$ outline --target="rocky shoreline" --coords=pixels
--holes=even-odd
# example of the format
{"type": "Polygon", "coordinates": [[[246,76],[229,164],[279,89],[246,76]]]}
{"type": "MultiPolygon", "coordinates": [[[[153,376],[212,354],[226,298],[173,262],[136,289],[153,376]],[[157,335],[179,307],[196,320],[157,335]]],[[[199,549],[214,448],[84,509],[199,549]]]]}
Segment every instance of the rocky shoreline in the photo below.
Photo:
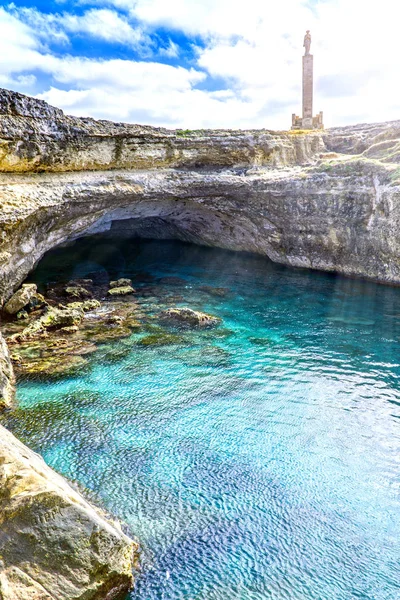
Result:
{"type": "Polygon", "coordinates": [[[144,335],[136,342],[143,346],[163,345],[170,339],[178,340],[177,332],[169,329],[184,330],[190,328],[214,327],[219,324],[219,318],[186,308],[172,306],[176,300],[182,300],[180,296],[162,296],[157,286],[142,285],[137,292],[133,287],[130,278],[107,282],[101,276],[96,279],[78,279],[50,286],[44,296],[37,292],[36,284],[24,284],[4,306],[5,317],[1,328],[10,356],[9,373],[14,372],[18,379],[31,376],[47,380],[73,375],[88,364],[88,357],[97,351],[102,344],[131,336],[133,331],[144,335]],[[147,300],[149,296],[153,298],[149,307],[147,300]]]}
{"type": "MultiPolygon", "coordinates": [[[[15,382],[13,365],[17,374],[62,375],[67,368],[80,368],[100,342],[129,335],[138,327],[144,328],[143,345],[172,342],[161,326],[148,321],[137,301],[134,282],[97,283],[92,280],[65,282],[41,295],[32,287],[20,288],[27,276],[48,250],[83,236],[103,232],[113,235],[179,240],[264,255],[281,264],[328,271],[393,284],[400,284],[400,122],[341,128],[321,132],[223,131],[178,131],[70,117],[41,101],[0,89],[0,304],[3,308],[1,325],[9,344],[0,333],[0,408],[12,407],[15,382]]],[[[0,600],[111,600],[125,594],[132,584],[132,564],[137,558],[137,546],[127,536],[6,430],[0,427],[0,600]]],[[[211,316],[176,307],[173,298],[169,306],[164,306],[158,318],[187,326],[218,325],[211,316]]]]}

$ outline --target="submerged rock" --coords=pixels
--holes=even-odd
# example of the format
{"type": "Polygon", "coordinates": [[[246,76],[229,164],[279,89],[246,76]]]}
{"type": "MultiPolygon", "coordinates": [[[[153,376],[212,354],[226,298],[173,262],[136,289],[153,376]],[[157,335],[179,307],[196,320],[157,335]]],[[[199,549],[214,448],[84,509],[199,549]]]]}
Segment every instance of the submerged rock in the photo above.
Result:
{"type": "Polygon", "coordinates": [[[173,323],[180,323],[187,326],[198,327],[206,327],[215,326],[222,322],[220,318],[187,308],[170,308],[160,313],[159,318],[165,321],[169,321],[173,323]]]}
{"type": "Polygon", "coordinates": [[[113,288],[108,291],[107,295],[113,297],[120,296],[124,296],[132,294],[134,294],[136,290],[129,285],[125,285],[127,286],[115,287],[113,288]]]}
{"type": "Polygon", "coordinates": [[[7,314],[12,315],[16,314],[23,309],[30,303],[31,299],[35,296],[37,292],[37,288],[36,284],[24,284],[10,299],[4,306],[4,310],[7,314]]]}
{"type": "Polygon", "coordinates": [[[16,371],[18,376],[24,378],[28,376],[40,380],[53,380],[68,377],[74,375],[79,372],[88,365],[87,359],[79,356],[65,354],[61,356],[57,353],[51,357],[42,357],[36,360],[30,360],[22,363],[16,371]]]}
{"type": "Polygon", "coordinates": [[[87,278],[77,278],[79,279],[75,279],[68,282],[68,286],[75,286],[90,287],[94,285],[93,279],[87,278]]]}
{"type": "Polygon", "coordinates": [[[101,325],[97,324],[87,328],[85,331],[85,337],[90,341],[97,344],[101,344],[109,341],[127,337],[131,336],[131,330],[128,326],[116,324],[112,326],[102,323],[101,325]]]}
{"type": "Polygon", "coordinates": [[[159,283],[163,285],[180,286],[185,286],[189,283],[185,279],[175,276],[166,276],[159,279],[158,282],[159,283]]]}
{"type": "Polygon", "coordinates": [[[29,324],[23,331],[12,336],[9,339],[10,343],[28,340],[52,330],[55,330],[67,327],[73,327],[81,324],[84,315],[83,310],[66,308],[67,309],[50,308],[45,314],[35,321],[29,324]]]}
{"type": "Polygon", "coordinates": [[[210,295],[217,297],[225,297],[229,294],[230,290],[229,288],[219,287],[215,287],[207,285],[202,285],[199,289],[204,292],[208,293],[210,295]]]}
{"type": "Polygon", "coordinates": [[[97,300],[91,299],[93,300],[87,300],[83,302],[78,302],[68,303],[67,307],[70,309],[74,309],[81,310],[85,312],[89,312],[96,309],[101,307],[101,303],[97,300]]]}
{"type": "Polygon", "coordinates": [[[113,600],[127,594],[132,584],[132,565],[137,553],[137,545],[122,532],[118,523],[107,520],[103,514],[92,506],[63,479],[48,467],[40,457],[25,446],[6,430],[0,426],[0,522],[1,526],[0,545],[0,599],[6,600],[113,600]]]}
{"type": "Polygon", "coordinates": [[[65,294],[70,297],[80,299],[90,298],[92,297],[92,293],[85,288],[81,286],[69,286],[65,288],[65,294]]]}
{"type": "Polygon", "coordinates": [[[111,281],[110,284],[110,288],[117,288],[128,287],[132,287],[132,279],[122,278],[116,281],[111,281]]]}
{"type": "Polygon", "coordinates": [[[226,367],[231,363],[232,355],[226,350],[218,346],[210,345],[199,348],[192,348],[184,351],[180,358],[186,364],[191,366],[206,367],[218,367],[222,366],[226,367]]]}
{"type": "Polygon", "coordinates": [[[180,336],[163,332],[161,333],[156,333],[148,335],[138,341],[138,345],[147,347],[152,346],[162,346],[171,345],[184,344],[188,341],[180,336]]]}

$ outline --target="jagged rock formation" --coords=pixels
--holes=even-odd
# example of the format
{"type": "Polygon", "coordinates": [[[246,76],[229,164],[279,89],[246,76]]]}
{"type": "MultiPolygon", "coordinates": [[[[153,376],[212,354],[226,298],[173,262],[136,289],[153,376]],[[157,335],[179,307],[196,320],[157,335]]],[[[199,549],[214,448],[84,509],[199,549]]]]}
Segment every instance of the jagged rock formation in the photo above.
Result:
{"type": "Polygon", "coordinates": [[[40,457],[27,448],[5,429],[0,426],[0,600],[110,600],[120,598],[130,587],[132,580],[132,554],[136,548],[134,543],[122,533],[117,524],[108,521],[67,484],[65,480],[49,468],[40,457]]]}
{"type": "Polygon", "coordinates": [[[1,333],[0,334],[0,410],[11,407],[13,401],[15,388],[14,387],[15,381],[11,362],[7,345],[1,333]]]}
{"type": "MultiPolygon", "coordinates": [[[[43,102],[0,89],[0,305],[7,301],[47,250],[80,236],[109,230],[111,234],[180,239],[206,245],[259,253],[285,265],[319,269],[399,284],[400,280],[400,122],[335,129],[324,132],[218,131],[177,131],[69,117],[43,102]]],[[[0,558],[0,599],[19,598],[84,599],[109,598],[129,581],[128,566],[131,542],[104,520],[31,452],[0,428],[0,558]],[[59,572],[58,562],[64,558],[62,547],[72,551],[67,574],[59,572]],[[38,540],[53,554],[51,563],[39,551],[38,540]],[[52,545],[60,537],[66,545],[52,545]],[[48,502],[54,507],[46,517],[48,502]]],[[[7,404],[12,400],[13,378],[6,346],[0,335],[0,403],[7,404]]]]}

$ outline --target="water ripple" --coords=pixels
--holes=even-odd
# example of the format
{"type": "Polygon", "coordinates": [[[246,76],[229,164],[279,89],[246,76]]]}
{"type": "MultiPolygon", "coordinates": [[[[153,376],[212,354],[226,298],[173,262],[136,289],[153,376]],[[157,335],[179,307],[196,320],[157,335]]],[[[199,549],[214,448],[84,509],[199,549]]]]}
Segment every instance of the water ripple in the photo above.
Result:
{"type": "Polygon", "coordinates": [[[192,332],[190,345],[142,349],[130,339],[104,346],[81,376],[55,382],[23,382],[19,387],[20,408],[6,417],[8,427],[46,457],[47,462],[82,486],[116,516],[122,519],[142,543],[141,568],[131,600],[348,600],[353,599],[394,600],[400,597],[398,566],[400,555],[400,457],[400,290],[361,282],[275,266],[264,259],[168,242],[113,242],[108,238],[106,256],[101,256],[99,243],[87,239],[47,257],[34,276],[37,281],[86,275],[85,265],[101,264],[113,278],[146,272],[158,280],[162,294],[177,294],[177,287],[164,277],[179,277],[187,283],[179,291],[188,303],[222,317],[224,330],[192,332]],[[226,296],[206,294],[203,285],[228,288],[226,296]],[[113,262],[111,244],[116,243],[118,260],[113,262]]]}

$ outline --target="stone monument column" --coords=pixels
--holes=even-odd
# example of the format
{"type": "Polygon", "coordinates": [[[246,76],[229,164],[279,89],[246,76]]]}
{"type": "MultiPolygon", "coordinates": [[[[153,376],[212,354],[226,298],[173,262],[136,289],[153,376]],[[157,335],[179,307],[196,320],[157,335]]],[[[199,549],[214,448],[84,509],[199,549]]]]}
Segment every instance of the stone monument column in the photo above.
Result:
{"type": "Polygon", "coordinates": [[[309,54],[303,55],[303,129],[313,129],[313,55],[309,54]]]}
{"type": "Polygon", "coordinates": [[[302,117],[299,117],[295,114],[292,115],[292,130],[296,130],[303,129],[307,130],[314,129],[323,129],[323,113],[321,112],[315,117],[313,117],[313,56],[310,52],[311,44],[311,35],[309,30],[307,30],[304,40],[303,46],[305,49],[305,53],[303,57],[303,77],[302,81],[303,99],[303,108],[302,117]]]}

